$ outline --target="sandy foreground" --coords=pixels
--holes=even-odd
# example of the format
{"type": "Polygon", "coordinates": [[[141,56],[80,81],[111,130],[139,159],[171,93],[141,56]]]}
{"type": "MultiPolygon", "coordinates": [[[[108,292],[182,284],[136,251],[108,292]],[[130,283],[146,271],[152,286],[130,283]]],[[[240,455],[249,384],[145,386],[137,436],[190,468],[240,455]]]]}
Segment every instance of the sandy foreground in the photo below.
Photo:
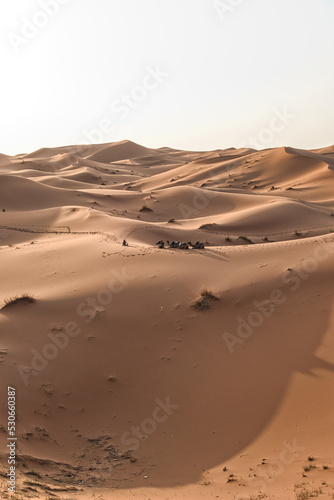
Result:
{"type": "Polygon", "coordinates": [[[0,308],[11,298],[30,293],[36,301],[9,305],[0,310],[1,440],[1,498],[90,499],[283,499],[334,498],[334,147],[311,151],[283,148],[260,151],[231,149],[206,152],[190,152],[164,148],[152,150],[128,141],[111,144],[44,149],[15,157],[0,155],[0,265],[1,279],[0,308]],[[7,386],[16,388],[16,496],[7,492],[8,461],[7,386]],[[205,249],[158,249],[156,243],[160,240],[205,242],[205,249]]]}

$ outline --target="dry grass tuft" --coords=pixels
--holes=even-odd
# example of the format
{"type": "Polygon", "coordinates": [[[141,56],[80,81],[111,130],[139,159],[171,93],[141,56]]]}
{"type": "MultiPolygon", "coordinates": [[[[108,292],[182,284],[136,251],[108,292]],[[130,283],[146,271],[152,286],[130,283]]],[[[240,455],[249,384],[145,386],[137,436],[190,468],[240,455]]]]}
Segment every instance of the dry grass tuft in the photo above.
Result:
{"type": "Polygon", "coordinates": [[[194,309],[199,310],[205,310],[210,308],[210,301],[215,301],[219,300],[217,296],[215,296],[211,290],[206,288],[203,288],[200,293],[200,295],[195,301],[192,306],[194,309]]]}
{"type": "Polygon", "coordinates": [[[4,309],[10,307],[12,307],[18,305],[26,305],[31,304],[36,302],[36,300],[32,294],[21,294],[23,295],[8,298],[4,300],[5,305],[1,308],[4,309]]]}
{"type": "Polygon", "coordinates": [[[143,205],[141,209],[140,208],[140,212],[152,212],[153,210],[146,205],[143,205]]]}
{"type": "Polygon", "coordinates": [[[296,496],[297,500],[307,500],[310,498],[315,498],[322,494],[322,490],[320,489],[313,489],[312,491],[306,490],[305,489],[299,492],[296,492],[296,496]]]}
{"type": "Polygon", "coordinates": [[[310,465],[305,465],[303,468],[304,472],[308,472],[311,471],[311,470],[316,468],[316,466],[312,464],[308,464],[310,465]]]}

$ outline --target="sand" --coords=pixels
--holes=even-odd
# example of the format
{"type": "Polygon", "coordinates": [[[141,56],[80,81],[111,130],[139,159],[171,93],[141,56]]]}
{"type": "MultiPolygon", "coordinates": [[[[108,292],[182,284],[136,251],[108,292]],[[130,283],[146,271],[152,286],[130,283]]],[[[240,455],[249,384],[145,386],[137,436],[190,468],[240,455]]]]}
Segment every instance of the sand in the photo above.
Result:
{"type": "Polygon", "coordinates": [[[152,149],[127,141],[111,144],[50,148],[11,157],[0,154],[0,230],[1,308],[8,299],[28,294],[35,299],[27,304],[20,301],[0,310],[0,369],[2,385],[1,430],[1,498],[7,498],[7,385],[16,388],[17,498],[106,499],[259,499],[334,498],[334,436],[334,316],[333,312],[334,242],[334,146],[312,151],[282,148],[261,151],[232,149],[203,152],[181,151],[169,148],[152,149]],[[158,249],[158,240],[205,242],[205,249],[158,249]]]}

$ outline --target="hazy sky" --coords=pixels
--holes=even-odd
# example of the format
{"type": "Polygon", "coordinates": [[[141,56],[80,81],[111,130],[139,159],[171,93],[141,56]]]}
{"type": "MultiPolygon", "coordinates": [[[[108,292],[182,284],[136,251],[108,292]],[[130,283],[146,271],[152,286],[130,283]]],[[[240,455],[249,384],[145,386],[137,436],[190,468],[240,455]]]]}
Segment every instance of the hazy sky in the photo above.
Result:
{"type": "Polygon", "coordinates": [[[168,146],[187,149],[214,149],[245,145],[262,148],[286,145],[304,148],[313,148],[334,144],[334,0],[7,0],[0,3],[1,49],[1,113],[0,152],[10,154],[29,152],[41,147],[96,142],[110,142],[129,139],[150,147],[168,146]]]}

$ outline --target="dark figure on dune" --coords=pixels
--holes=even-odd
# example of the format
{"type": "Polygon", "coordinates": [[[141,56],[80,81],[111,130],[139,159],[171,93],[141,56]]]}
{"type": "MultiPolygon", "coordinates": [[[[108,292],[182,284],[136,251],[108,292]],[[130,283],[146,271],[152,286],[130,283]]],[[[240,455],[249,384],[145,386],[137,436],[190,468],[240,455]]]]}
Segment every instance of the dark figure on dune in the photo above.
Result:
{"type": "Polygon", "coordinates": [[[201,242],[197,241],[194,245],[190,242],[188,242],[189,245],[193,247],[193,249],[203,249],[205,248],[205,244],[201,242]]]}
{"type": "Polygon", "coordinates": [[[170,244],[169,240],[167,240],[167,244],[168,244],[170,248],[178,248],[179,246],[179,242],[176,241],[172,241],[170,244]]]}

